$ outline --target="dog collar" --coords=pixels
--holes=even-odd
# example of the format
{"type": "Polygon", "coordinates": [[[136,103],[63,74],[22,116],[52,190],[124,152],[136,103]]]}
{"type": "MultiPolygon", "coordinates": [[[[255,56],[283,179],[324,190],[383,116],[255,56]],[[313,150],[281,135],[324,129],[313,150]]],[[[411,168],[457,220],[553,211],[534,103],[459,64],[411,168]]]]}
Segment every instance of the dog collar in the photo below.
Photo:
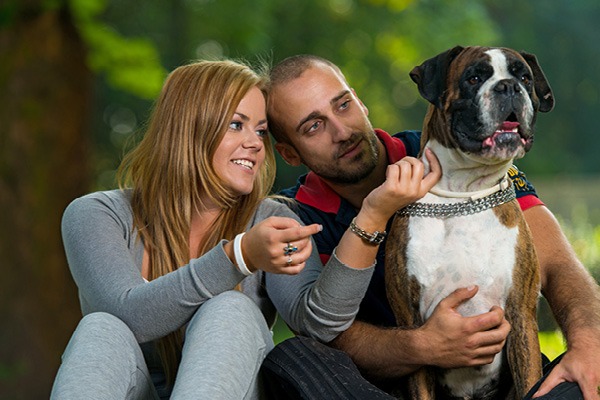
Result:
{"type": "Polygon", "coordinates": [[[495,193],[507,189],[511,185],[511,181],[507,175],[497,184],[490,188],[478,191],[468,192],[454,192],[441,189],[435,187],[430,190],[430,193],[440,197],[453,198],[466,198],[471,200],[475,200],[483,198],[495,193]]]}
{"type": "MultiPolygon", "coordinates": [[[[473,198],[469,196],[466,201],[455,203],[413,203],[398,211],[396,215],[403,216],[410,216],[442,218],[471,215],[500,205],[511,201],[516,198],[515,188],[510,180],[508,180],[508,186],[503,188],[494,190],[488,189],[492,193],[481,197],[473,198]]],[[[455,196],[458,197],[467,197],[465,196],[455,196]]],[[[481,192],[473,192],[478,194],[481,192]]]]}

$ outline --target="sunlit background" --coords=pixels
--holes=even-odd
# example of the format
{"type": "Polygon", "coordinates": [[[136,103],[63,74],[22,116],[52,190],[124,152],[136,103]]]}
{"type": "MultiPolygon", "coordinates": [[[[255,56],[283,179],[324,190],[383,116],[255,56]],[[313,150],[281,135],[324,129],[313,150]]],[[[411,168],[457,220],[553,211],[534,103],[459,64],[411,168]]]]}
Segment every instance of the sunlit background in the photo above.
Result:
{"type": "MultiPolygon", "coordinates": [[[[516,1],[419,0],[262,0],[258,2],[226,0],[5,0],[0,3],[0,258],[3,272],[0,285],[0,399],[46,399],[63,350],[80,316],[77,294],[63,256],[59,224],[61,212],[71,199],[87,192],[115,187],[114,175],[122,154],[135,136],[141,134],[150,109],[168,71],[194,59],[242,58],[254,63],[264,59],[273,63],[296,53],[314,53],[336,62],[368,109],[374,126],[393,132],[406,129],[420,129],[426,106],[408,75],[412,67],[454,45],[501,45],[536,54],[554,91],[556,106],[552,113],[538,115],[536,142],[530,154],[517,163],[537,188],[542,199],[555,212],[578,253],[597,280],[600,276],[600,174],[598,121],[600,88],[600,4],[595,0],[516,1]]],[[[303,170],[279,163],[276,190],[290,185],[303,170]]],[[[539,319],[543,330],[552,332],[556,327],[544,306],[539,319]]]]}

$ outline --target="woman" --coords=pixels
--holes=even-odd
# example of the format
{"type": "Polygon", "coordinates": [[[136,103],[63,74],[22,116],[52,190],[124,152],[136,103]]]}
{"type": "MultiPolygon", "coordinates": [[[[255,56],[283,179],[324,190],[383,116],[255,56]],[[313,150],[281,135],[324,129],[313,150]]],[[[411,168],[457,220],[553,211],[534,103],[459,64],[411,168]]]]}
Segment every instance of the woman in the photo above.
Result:
{"type": "MultiPolygon", "coordinates": [[[[231,399],[260,398],[258,371],[263,358],[273,346],[270,330],[276,314],[263,289],[263,272],[291,274],[323,268],[309,238],[320,231],[319,225],[303,226],[286,206],[266,198],[274,179],[275,162],[267,131],[264,88],[265,79],[245,65],[230,61],[202,61],[178,68],[170,74],[155,105],[145,136],[136,148],[125,157],[118,173],[124,189],[94,193],[71,202],[63,217],[62,234],[70,270],[78,286],[84,316],[67,347],[52,392],[52,399],[226,398],[231,399]]],[[[308,288],[298,307],[308,321],[336,320],[332,313],[342,309],[355,313],[370,279],[376,249],[351,233],[328,264],[349,274],[364,275],[363,283],[351,289],[355,302],[323,295],[336,283],[323,277],[308,288]]],[[[356,223],[384,223],[398,206],[397,200],[392,206],[360,213],[356,223]]]]}

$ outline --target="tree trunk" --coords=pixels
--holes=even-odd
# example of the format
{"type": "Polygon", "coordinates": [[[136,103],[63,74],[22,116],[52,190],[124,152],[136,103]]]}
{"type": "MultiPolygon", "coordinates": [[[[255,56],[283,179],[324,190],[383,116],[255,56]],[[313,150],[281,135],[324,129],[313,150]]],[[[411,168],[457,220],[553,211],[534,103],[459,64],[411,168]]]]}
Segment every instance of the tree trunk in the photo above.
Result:
{"type": "Polygon", "coordinates": [[[70,201],[88,189],[88,154],[87,126],[91,88],[91,75],[86,65],[84,44],[74,25],[66,3],[32,0],[11,2],[1,7],[12,12],[0,28],[0,263],[2,270],[0,281],[0,399],[20,399],[47,398],[64,349],[73,330],[81,316],[75,287],[65,260],[60,233],[60,221],[63,210],[70,201]]]}

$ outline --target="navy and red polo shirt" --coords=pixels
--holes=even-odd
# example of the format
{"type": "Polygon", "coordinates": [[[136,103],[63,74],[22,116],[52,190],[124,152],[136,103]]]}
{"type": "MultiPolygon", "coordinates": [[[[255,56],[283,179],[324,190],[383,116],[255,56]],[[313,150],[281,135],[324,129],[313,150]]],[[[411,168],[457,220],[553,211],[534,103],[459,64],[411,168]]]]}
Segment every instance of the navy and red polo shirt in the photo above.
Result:
{"type": "MultiPolygon", "coordinates": [[[[292,208],[306,224],[317,223],[323,225],[323,231],[313,236],[323,264],[327,261],[357,213],[353,206],[335,192],[316,174],[310,172],[299,177],[296,186],[281,191],[280,194],[296,200],[292,208]]],[[[384,257],[385,241],[380,245],[377,255],[377,262],[373,276],[366,294],[360,306],[357,319],[380,326],[395,326],[395,318],[387,300],[384,279],[384,257]]],[[[379,140],[385,145],[389,164],[394,163],[407,156],[417,157],[420,148],[420,131],[403,131],[392,136],[381,130],[375,130],[379,140]]],[[[518,202],[523,210],[533,206],[543,204],[538,198],[534,188],[527,180],[524,174],[514,166],[509,170],[509,175],[515,185],[518,202]]]]}

